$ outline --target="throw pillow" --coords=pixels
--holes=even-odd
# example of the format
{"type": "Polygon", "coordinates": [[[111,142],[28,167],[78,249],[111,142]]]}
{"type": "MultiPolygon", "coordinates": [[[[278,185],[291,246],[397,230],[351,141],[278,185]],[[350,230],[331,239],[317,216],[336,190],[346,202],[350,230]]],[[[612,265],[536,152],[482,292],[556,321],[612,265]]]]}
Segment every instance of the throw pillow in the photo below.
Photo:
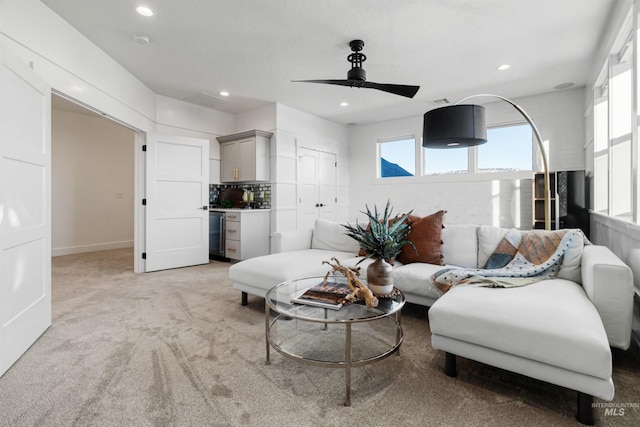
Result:
{"type": "Polygon", "coordinates": [[[311,244],[311,249],[320,249],[332,251],[346,252],[356,254],[359,248],[358,243],[352,238],[345,234],[345,230],[341,223],[322,219],[316,219],[314,225],[311,244]]]}
{"type": "Polygon", "coordinates": [[[442,210],[422,218],[413,215],[408,218],[412,228],[408,238],[414,245],[416,250],[408,244],[403,247],[399,255],[396,257],[399,262],[406,264],[417,262],[439,265],[444,265],[443,261],[442,246],[442,233],[444,218],[446,211],[442,210]]]}

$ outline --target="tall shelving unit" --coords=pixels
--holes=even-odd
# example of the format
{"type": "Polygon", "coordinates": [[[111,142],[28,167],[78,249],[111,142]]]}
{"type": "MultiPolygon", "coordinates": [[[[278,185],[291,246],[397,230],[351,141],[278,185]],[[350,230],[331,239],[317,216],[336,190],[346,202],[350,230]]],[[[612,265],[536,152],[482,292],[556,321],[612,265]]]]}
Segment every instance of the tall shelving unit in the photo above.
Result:
{"type": "MultiPolygon", "coordinates": [[[[551,216],[551,229],[574,228],[580,228],[588,238],[590,230],[588,206],[588,196],[584,170],[576,171],[562,171],[549,173],[551,216]]],[[[544,173],[535,173],[533,181],[533,229],[545,229],[544,203],[544,173]]]]}
{"type": "MultiPolygon", "coordinates": [[[[533,181],[533,229],[545,229],[544,189],[544,173],[535,173],[533,181]]],[[[559,224],[557,192],[557,172],[549,172],[550,201],[551,219],[551,229],[558,229],[559,224]]]]}

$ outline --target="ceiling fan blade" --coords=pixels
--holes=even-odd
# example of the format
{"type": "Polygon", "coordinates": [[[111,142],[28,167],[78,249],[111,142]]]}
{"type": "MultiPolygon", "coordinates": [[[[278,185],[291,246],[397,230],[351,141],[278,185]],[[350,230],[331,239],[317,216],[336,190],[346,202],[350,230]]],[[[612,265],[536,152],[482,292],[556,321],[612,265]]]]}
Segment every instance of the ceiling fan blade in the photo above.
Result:
{"type": "Polygon", "coordinates": [[[294,80],[291,82],[302,82],[313,83],[328,84],[355,87],[371,88],[398,95],[410,98],[413,98],[419,89],[419,86],[402,85],[378,83],[359,80],[337,80],[294,80]]]}
{"type": "Polygon", "coordinates": [[[353,80],[343,80],[336,79],[332,80],[292,80],[292,82],[299,82],[314,83],[329,84],[345,86],[356,86],[362,82],[357,81],[353,80]]]}
{"type": "Polygon", "coordinates": [[[359,85],[362,87],[375,89],[394,94],[410,98],[413,98],[418,91],[420,87],[418,86],[391,84],[370,82],[366,81],[359,85]]]}

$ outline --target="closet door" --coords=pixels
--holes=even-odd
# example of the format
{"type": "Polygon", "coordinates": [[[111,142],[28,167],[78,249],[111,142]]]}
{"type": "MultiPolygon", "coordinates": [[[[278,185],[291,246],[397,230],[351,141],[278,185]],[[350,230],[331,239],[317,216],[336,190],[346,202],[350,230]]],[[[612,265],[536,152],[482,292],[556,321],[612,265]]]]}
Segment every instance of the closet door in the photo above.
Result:
{"type": "Polygon", "coordinates": [[[298,163],[298,229],[312,228],[316,218],[322,218],[332,220],[337,220],[337,177],[336,154],[304,148],[299,148],[298,163]]]}

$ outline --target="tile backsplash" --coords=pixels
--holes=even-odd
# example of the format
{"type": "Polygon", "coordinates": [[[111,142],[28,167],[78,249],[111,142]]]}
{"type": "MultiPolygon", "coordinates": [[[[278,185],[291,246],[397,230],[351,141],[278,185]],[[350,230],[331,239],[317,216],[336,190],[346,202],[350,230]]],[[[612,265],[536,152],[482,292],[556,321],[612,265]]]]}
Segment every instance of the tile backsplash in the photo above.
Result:
{"type": "Polygon", "coordinates": [[[271,209],[271,187],[270,183],[256,183],[254,184],[232,184],[228,185],[222,184],[210,184],[209,189],[209,203],[211,207],[218,207],[220,203],[220,196],[225,189],[230,188],[240,188],[247,192],[253,192],[253,203],[249,204],[254,208],[259,209],[271,209]]]}

